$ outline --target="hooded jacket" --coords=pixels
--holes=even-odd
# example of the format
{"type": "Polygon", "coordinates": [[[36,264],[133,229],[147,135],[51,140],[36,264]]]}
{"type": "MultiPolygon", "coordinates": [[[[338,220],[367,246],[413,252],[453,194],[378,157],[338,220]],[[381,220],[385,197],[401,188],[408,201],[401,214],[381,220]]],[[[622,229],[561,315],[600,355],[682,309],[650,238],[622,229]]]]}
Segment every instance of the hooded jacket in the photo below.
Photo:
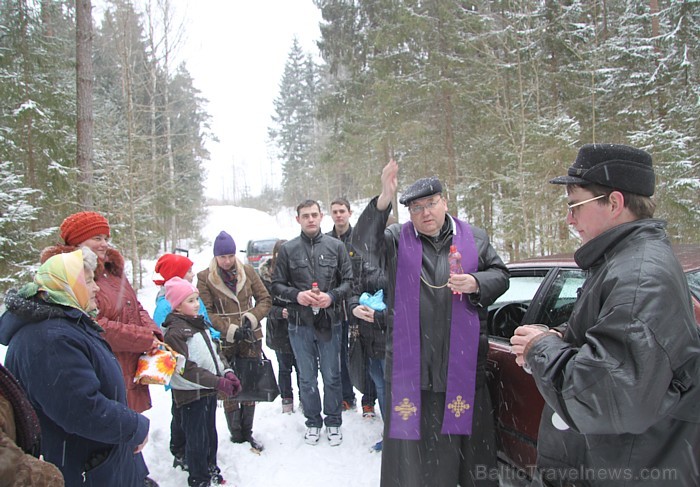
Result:
{"type": "MultiPolygon", "coordinates": [[[[153,321],[138,300],[136,293],[124,272],[124,257],[115,249],[108,249],[105,260],[98,259],[98,266],[95,272],[95,281],[100,289],[96,296],[98,307],[98,322],[104,331],[104,337],[111,347],[120,364],[126,389],[129,407],[138,412],[142,412],[152,407],[148,386],[133,382],[140,354],[150,350],[154,337],[163,341],[163,333],[153,321]]],[[[44,250],[41,257],[42,263],[54,254],[74,251],[78,247],[57,245],[44,250]]]]}
{"type": "Polygon", "coordinates": [[[525,356],[538,388],[546,402],[541,418],[538,443],[538,467],[546,485],[626,486],[637,485],[699,485],[698,448],[700,444],[700,340],[685,276],[669,245],[663,221],[646,219],[620,225],[587,242],[575,253],[575,260],[588,274],[562,338],[549,333],[531,342],[525,356]]]}
{"type": "Polygon", "coordinates": [[[236,257],[237,280],[235,293],[225,285],[219,273],[216,258],[213,258],[208,269],[203,270],[197,274],[197,287],[200,294],[200,298],[206,307],[209,317],[214,328],[221,332],[221,337],[223,341],[223,352],[228,359],[233,356],[256,357],[260,355],[261,345],[259,341],[255,343],[238,343],[234,338],[235,332],[241,325],[244,317],[250,321],[253,330],[262,338],[260,322],[267,314],[272,304],[272,300],[265,286],[252,266],[244,264],[236,257]]]}
{"type": "Polygon", "coordinates": [[[5,365],[22,385],[39,418],[42,434],[41,451],[45,460],[58,466],[64,477],[66,486],[141,487],[148,472],[141,454],[132,453],[146,438],[149,427],[148,419],[127,406],[126,393],[120,367],[108,344],[100,335],[101,329],[88,316],[78,309],[47,303],[39,298],[24,299],[15,291],[9,291],[5,299],[6,311],[0,319],[0,343],[8,346],[5,365]],[[86,471],[89,463],[95,467],[86,471]]]}

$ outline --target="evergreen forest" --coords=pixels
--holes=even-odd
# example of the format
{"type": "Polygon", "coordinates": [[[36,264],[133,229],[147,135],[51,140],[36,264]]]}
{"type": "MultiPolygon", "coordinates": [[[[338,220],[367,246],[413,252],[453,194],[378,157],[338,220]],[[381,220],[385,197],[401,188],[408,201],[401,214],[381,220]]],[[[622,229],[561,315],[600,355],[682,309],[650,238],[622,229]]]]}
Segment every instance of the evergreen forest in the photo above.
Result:
{"type": "MultiPolygon", "coordinates": [[[[505,260],[576,249],[578,242],[567,226],[564,190],[546,180],[565,173],[581,144],[597,142],[626,143],[652,152],[657,176],[657,217],[667,219],[670,240],[679,243],[700,241],[700,0],[312,0],[322,15],[317,53],[304,53],[296,40],[290,47],[269,127],[269,140],[282,170],[282,180],[247,203],[265,202],[292,206],[309,196],[327,203],[340,194],[354,201],[378,194],[381,169],[391,157],[401,164],[399,189],[420,177],[437,174],[446,185],[450,209],[487,230],[505,260]]],[[[8,287],[35,265],[41,247],[57,242],[57,227],[66,215],[85,208],[100,211],[109,218],[115,243],[132,263],[138,287],[140,260],[199,237],[197,225],[206,210],[202,165],[209,157],[205,142],[213,140],[205,101],[185,65],[171,65],[178,34],[169,13],[169,0],[109,0],[101,18],[94,18],[92,45],[92,146],[89,164],[80,163],[80,145],[76,130],[80,113],[76,88],[76,5],[86,0],[0,0],[0,288],[8,287]]]]}

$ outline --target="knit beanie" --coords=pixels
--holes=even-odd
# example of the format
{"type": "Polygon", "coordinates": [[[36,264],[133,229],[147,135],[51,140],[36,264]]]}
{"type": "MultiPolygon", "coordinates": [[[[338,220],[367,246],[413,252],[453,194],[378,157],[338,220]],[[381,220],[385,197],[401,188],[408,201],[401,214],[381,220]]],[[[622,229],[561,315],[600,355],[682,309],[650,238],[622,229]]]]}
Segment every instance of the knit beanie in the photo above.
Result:
{"type": "Polygon", "coordinates": [[[187,273],[193,266],[193,262],[187,257],[181,255],[168,253],[161,256],[158,260],[155,266],[155,271],[157,274],[153,280],[156,285],[161,286],[166,282],[174,277],[184,278],[187,273]]]}
{"type": "Polygon", "coordinates": [[[232,237],[225,231],[221,231],[215,240],[214,245],[214,256],[230,255],[236,253],[236,246],[234,241],[232,237]]]}
{"type": "Polygon", "coordinates": [[[60,235],[66,244],[75,246],[80,244],[92,237],[99,235],[103,235],[110,236],[110,230],[108,220],[103,216],[98,213],[86,211],[73,214],[67,217],[60,226],[60,235]]]}
{"type": "Polygon", "coordinates": [[[198,293],[197,288],[190,282],[176,276],[165,282],[165,298],[170,304],[173,310],[180,306],[185,299],[194,293],[198,293]]]}

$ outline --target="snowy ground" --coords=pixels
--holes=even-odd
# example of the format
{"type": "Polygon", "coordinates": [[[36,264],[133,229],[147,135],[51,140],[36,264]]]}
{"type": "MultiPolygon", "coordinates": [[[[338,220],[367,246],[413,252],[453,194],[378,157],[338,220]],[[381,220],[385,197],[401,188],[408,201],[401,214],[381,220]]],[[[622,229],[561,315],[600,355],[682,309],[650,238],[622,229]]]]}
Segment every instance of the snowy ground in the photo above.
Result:
{"type": "MultiPolygon", "coordinates": [[[[356,487],[375,486],[379,485],[381,455],[368,450],[381,437],[382,423],[381,418],[363,419],[360,411],[343,413],[343,445],[330,448],[325,438],[316,446],[306,445],[303,440],[305,428],[303,415],[297,411],[291,415],[281,414],[281,400],[279,396],[273,403],[261,403],[257,406],[254,427],[254,436],[265,445],[265,450],[259,455],[252,453],[247,444],[230,443],[222,408],[217,412],[217,427],[219,435],[218,463],[229,486],[266,487],[272,485],[304,486],[309,487],[332,485],[336,487],[352,486],[356,487]]],[[[274,217],[256,210],[229,206],[210,207],[203,236],[211,243],[220,231],[224,230],[233,236],[239,250],[244,249],[248,240],[275,237],[290,239],[298,235],[300,228],[294,219],[295,213],[287,210],[274,217]]],[[[187,473],[172,468],[172,457],[169,451],[171,394],[159,386],[151,386],[153,408],[144,414],[150,419],[149,441],[144,453],[152,477],[162,487],[181,487],[187,485],[187,473]]],[[[144,278],[144,287],[138,294],[143,307],[152,314],[158,290],[150,278],[156,261],[147,261],[143,264],[148,271],[144,278]]],[[[213,256],[211,244],[201,249],[189,249],[195,272],[205,269],[213,256]]],[[[322,231],[329,232],[334,224],[327,215],[322,222],[322,231]]],[[[265,353],[277,368],[274,352],[266,348],[265,353]]],[[[5,347],[0,346],[0,362],[5,358],[5,347]]],[[[351,221],[355,221],[362,209],[358,208],[351,221]]],[[[298,392],[295,385],[295,410],[297,406],[298,392]]],[[[246,254],[238,252],[239,258],[244,259],[246,254]]],[[[358,405],[361,397],[358,391],[357,395],[358,405]]]]}
{"type": "MultiPolygon", "coordinates": [[[[343,444],[338,447],[330,447],[324,437],[318,446],[307,446],[302,439],[305,429],[303,415],[297,411],[291,415],[281,414],[281,400],[279,396],[273,403],[259,403],[256,409],[254,436],[266,446],[261,455],[252,454],[247,444],[234,444],[229,441],[223,409],[218,410],[217,425],[219,436],[218,461],[228,485],[254,487],[281,485],[313,487],[326,485],[363,487],[379,485],[381,455],[369,451],[370,447],[381,437],[382,419],[363,419],[360,411],[343,413],[343,444]]],[[[211,242],[222,229],[233,236],[239,250],[244,249],[248,240],[275,237],[290,239],[298,235],[300,230],[293,213],[283,212],[275,217],[252,209],[227,206],[210,207],[208,222],[202,235],[211,242]]],[[[171,400],[171,394],[161,387],[151,386],[153,408],[145,413],[151,420],[150,438],[144,454],[152,476],[162,487],[186,486],[187,473],[172,468],[172,458],[168,450],[171,400]]],[[[193,269],[197,272],[207,267],[212,257],[212,246],[200,250],[190,249],[190,257],[195,264],[193,269]]],[[[139,294],[141,302],[150,313],[154,309],[157,289],[148,278],[148,283],[139,294]]],[[[323,231],[330,231],[333,224],[329,217],[325,217],[322,226],[323,231]]],[[[266,349],[265,353],[277,367],[273,351],[266,349]]],[[[156,262],[145,262],[151,270],[156,262]]],[[[298,395],[295,387],[295,410],[298,395]]],[[[239,257],[243,260],[246,254],[239,252],[239,257]]],[[[361,396],[358,391],[357,396],[358,404],[361,396]]]]}

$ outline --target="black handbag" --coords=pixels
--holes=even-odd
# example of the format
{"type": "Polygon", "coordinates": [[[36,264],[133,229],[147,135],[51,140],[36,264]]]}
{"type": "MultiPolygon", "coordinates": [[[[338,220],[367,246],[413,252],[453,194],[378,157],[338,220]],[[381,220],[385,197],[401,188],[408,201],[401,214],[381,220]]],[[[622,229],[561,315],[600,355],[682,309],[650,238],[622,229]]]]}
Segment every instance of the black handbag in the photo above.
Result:
{"type": "Polygon", "coordinates": [[[280,393],[271,362],[263,352],[262,358],[234,357],[231,364],[242,386],[241,392],[232,399],[236,401],[245,402],[271,402],[275,400],[280,393]]]}

